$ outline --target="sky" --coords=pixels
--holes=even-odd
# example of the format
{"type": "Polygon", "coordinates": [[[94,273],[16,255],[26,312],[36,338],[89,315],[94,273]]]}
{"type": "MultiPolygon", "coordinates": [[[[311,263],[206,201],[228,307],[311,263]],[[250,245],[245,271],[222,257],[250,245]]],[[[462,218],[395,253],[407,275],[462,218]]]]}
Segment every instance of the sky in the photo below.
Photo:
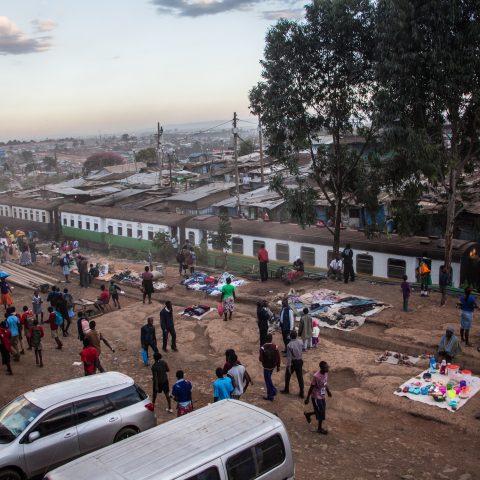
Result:
{"type": "Polygon", "coordinates": [[[124,132],[129,133],[155,127],[157,122],[167,125],[216,120],[228,120],[236,110],[240,117],[248,118],[248,92],[260,79],[265,33],[280,17],[299,18],[303,15],[303,0],[0,0],[0,140],[92,135],[124,132]]]}

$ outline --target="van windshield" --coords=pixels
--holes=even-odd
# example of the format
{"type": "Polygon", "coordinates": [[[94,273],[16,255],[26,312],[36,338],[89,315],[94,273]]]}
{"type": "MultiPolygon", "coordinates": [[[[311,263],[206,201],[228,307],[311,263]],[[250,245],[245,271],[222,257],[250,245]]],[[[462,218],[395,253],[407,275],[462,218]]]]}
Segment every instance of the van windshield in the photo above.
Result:
{"type": "Polygon", "coordinates": [[[43,410],[39,407],[28,401],[24,396],[20,396],[5,406],[0,409],[0,443],[10,443],[22,433],[38,416],[43,410]]]}

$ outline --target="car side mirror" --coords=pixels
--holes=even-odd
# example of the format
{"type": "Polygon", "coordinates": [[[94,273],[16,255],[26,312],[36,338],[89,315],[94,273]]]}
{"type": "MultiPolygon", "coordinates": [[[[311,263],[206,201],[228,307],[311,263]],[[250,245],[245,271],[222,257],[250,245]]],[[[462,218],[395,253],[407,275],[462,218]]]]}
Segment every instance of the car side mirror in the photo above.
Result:
{"type": "Polygon", "coordinates": [[[36,431],[34,431],[29,434],[28,439],[29,443],[33,443],[34,442],[40,438],[40,432],[36,431]]]}

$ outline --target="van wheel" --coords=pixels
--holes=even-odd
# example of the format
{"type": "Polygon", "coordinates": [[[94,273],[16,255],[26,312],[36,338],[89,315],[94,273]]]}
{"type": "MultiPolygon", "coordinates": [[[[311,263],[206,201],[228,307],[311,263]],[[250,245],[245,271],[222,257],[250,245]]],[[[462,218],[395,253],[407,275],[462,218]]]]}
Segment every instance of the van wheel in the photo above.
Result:
{"type": "MultiPolygon", "coordinates": [[[[114,439],[114,443],[124,440],[128,438],[137,434],[139,432],[132,428],[125,428],[118,432],[114,439]]],[[[4,480],[1,478],[0,476],[0,480],[4,480]]]]}
{"type": "Polygon", "coordinates": [[[23,478],[21,474],[15,470],[11,469],[0,470],[0,480],[22,480],[23,478]]]}

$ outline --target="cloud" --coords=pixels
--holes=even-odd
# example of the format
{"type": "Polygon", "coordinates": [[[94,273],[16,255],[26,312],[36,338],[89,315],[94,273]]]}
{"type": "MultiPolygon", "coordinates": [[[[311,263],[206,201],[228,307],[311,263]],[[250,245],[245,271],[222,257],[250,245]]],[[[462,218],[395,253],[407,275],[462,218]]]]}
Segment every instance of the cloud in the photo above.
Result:
{"type": "Polygon", "coordinates": [[[297,20],[303,18],[304,14],[304,9],[284,9],[282,10],[277,10],[263,11],[261,14],[262,17],[267,20],[278,20],[282,18],[287,19],[293,20],[297,20]]]}
{"type": "Polygon", "coordinates": [[[40,37],[34,38],[28,37],[25,33],[21,31],[15,23],[5,16],[0,16],[0,55],[14,55],[44,52],[51,47],[50,37],[40,37]]]}
{"type": "Polygon", "coordinates": [[[244,10],[249,8],[256,4],[258,4],[263,0],[150,0],[155,6],[156,4],[159,13],[174,15],[182,17],[195,17],[211,15],[237,10],[244,10]]]}
{"type": "Polygon", "coordinates": [[[58,25],[55,21],[48,19],[41,20],[39,19],[35,19],[30,22],[34,27],[36,33],[42,33],[50,31],[55,29],[58,25]]]}

